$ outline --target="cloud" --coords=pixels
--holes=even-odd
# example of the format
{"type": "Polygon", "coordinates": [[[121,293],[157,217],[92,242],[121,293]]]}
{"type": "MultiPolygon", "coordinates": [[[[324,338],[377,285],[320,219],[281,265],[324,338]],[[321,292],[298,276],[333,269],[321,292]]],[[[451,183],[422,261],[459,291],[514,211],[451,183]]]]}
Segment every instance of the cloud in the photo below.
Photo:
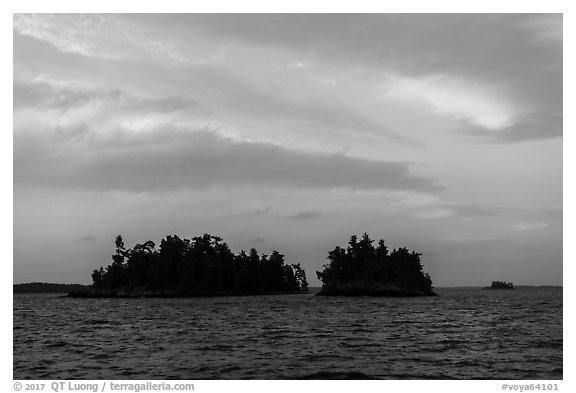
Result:
{"type": "Polygon", "coordinates": [[[563,115],[559,113],[555,114],[548,114],[540,112],[541,113],[531,113],[530,115],[522,116],[517,119],[515,124],[496,131],[490,130],[472,125],[463,125],[460,130],[461,132],[477,139],[482,139],[488,143],[507,144],[538,140],[542,140],[554,138],[561,138],[563,135],[563,115]]]}
{"type": "Polygon", "coordinates": [[[532,15],[527,18],[523,25],[534,34],[537,38],[545,41],[562,42],[563,40],[563,15],[559,13],[555,14],[548,14],[532,15]]]}
{"type": "Polygon", "coordinates": [[[191,59],[184,55],[168,41],[150,37],[145,30],[121,17],[111,15],[89,14],[14,14],[14,29],[17,33],[49,44],[61,52],[96,58],[103,60],[128,60],[133,61],[137,59],[158,62],[169,62],[175,64],[187,64],[194,63],[194,59],[191,59]]]}
{"type": "Polygon", "coordinates": [[[547,223],[543,222],[519,222],[512,225],[511,228],[514,231],[519,232],[537,230],[544,229],[548,227],[549,226],[547,223]]]}
{"type": "Polygon", "coordinates": [[[257,215],[265,215],[269,213],[273,207],[269,206],[268,207],[261,209],[256,210],[254,214],[257,215]]]}
{"type": "Polygon", "coordinates": [[[315,154],[286,149],[274,144],[238,142],[223,137],[212,131],[204,130],[189,130],[167,127],[162,129],[134,134],[119,131],[115,133],[87,138],[79,138],[60,133],[39,135],[19,133],[14,136],[14,186],[66,187],[105,190],[162,191],[181,189],[198,189],[214,185],[291,187],[314,189],[342,188],[368,190],[386,189],[393,190],[408,190],[424,192],[438,192],[443,188],[429,179],[411,174],[408,164],[400,162],[370,161],[338,154],[315,154]]]}
{"type": "Polygon", "coordinates": [[[75,240],[86,241],[92,241],[97,240],[97,237],[89,235],[87,235],[75,239],[75,240]]]}
{"type": "Polygon", "coordinates": [[[450,218],[465,221],[481,222],[479,220],[489,220],[513,214],[515,210],[508,208],[470,204],[452,203],[441,199],[432,195],[426,195],[424,194],[420,201],[415,201],[409,202],[410,198],[400,202],[402,206],[409,207],[415,217],[426,220],[450,218]]]}
{"type": "Polygon", "coordinates": [[[517,241],[516,239],[508,238],[480,238],[476,237],[454,236],[444,237],[443,241],[455,245],[493,245],[513,243],[517,241]]]}
{"type": "Polygon", "coordinates": [[[494,88],[472,81],[448,75],[436,74],[417,77],[408,77],[396,75],[390,75],[386,84],[386,96],[400,99],[421,101],[426,103],[435,111],[440,114],[450,115],[460,120],[466,121],[476,126],[492,130],[506,128],[514,124],[516,119],[520,114],[520,110],[511,103],[500,97],[494,88]]]}
{"type": "Polygon", "coordinates": [[[96,86],[92,84],[79,82],[69,82],[49,79],[45,77],[38,77],[30,81],[15,79],[13,86],[14,110],[20,110],[30,108],[39,110],[46,109],[54,109],[62,112],[77,110],[89,105],[101,107],[106,106],[106,111],[122,109],[127,112],[140,114],[153,113],[171,113],[176,111],[194,108],[197,106],[197,102],[191,98],[182,96],[154,97],[140,97],[120,89],[109,89],[96,86]]]}
{"type": "MultiPolygon", "coordinates": [[[[471,132],[490,141],[508,143],[562,136],[557,116],[562,114],[562,14],[466,14],[381,15],[211,15],[206,18],[190,17],[199,31],[220,41],[261,48],[282,48],[297,55],[288,63],[299,70],[307,68],[302,66],[312,64],[321,69],[323,65],[330,64],[332,70],[343,69],[346,75],[359,74],[370,77],[381,72],[388,81],[390,98],[423,102],[439,115],[450,116],[462,122],[464,131],[477,128],[482,132],[471,132]]],[[[177,25],[188,23],[190,18],[166,16],[169,21],[177,25]]]]}
{"type": "Polygon", "coordinates": [[[542,58],[541,53],[561,53],[561,46],[551,46],[549,41],[535,40],[531,38],[542,36],[559,38],[562,32],[562,14],[317,14],[232,14],[211,14],[207,15],[165,15],[150,17],[137,15],[129,17],[133,23],[156,24],[159,29],[170,30],[182,30],[192,25],[194,34],[209,37],[219,43],[225,42],[260,48],[278,47],[300,54],[291,61],[292,65],[326,62],[350,65],[366,65],[380,69],[404,70],[406,74],[419,75],[443,70],[461,75],[467,71],[493,76],[523,74],[532,67],[549,62],[553,57],[542,58]]]}
{"type": "Polygon", "coordinates": [[[552,206],[547,208],[541,209],[538,213],[545,217],[547,220],[556,222],[561,221],[559,222],[563,221],[563,208],[560,204],[560,206],[552,206]]]}
{"type": "MultiPolygon", "coordinates": [[[[150,72],[150,64],[161,64],[171,76],[175,67],[185,70],[190,77],[178,80],[217,100],[216,108],[234,112],[234,118],[282,118],[291,125],[318,133],[341,135],[352,132],[407,145],[418,143],[389,129],[381,119],[371,118],[346,100],[328,100],[319,93],[327,81],[342,79],[369,95],[375,75],[382,74],[388,81],[388,95],[396,100],[406,100],[424,103],[437,114],[452,117],[463,123],[462,132],[496,142],[509,143],[562,136],[562,14],[420,15],[79,15],[45,15],[15,14],[14,30],[18,34],[48,43],[62,52],[101,59],[128,59],[132,68],[145,68],[150,72]]],[[[346,96],[349,92],[329,89],[328,96],[346,96]]]]}
{"type": "Polygon", "coordinates": [[[13,85],[14,103],[14,133],[41,131],[45,133],[52,132],[76,137],[93,138],[119,128],[135,133],[156,128],[160,125],[183,122],[189,123],[191,119],[203,117],[207,110],[200,107],[195,99],[185,96],[177,95],[156,97],[152,95],[144,96],[133,94],[125,90],[100,87],[84,82],[74,82],[55,80],[44,77],[38,77],[28,82],[16,77],[13,85]]]}
{"type": "Polygon", "coordinates": [[[456,213],[451,209],[443,207],[434,207],[426,209],[420,211],[415,214],[416,217],[426,219],[436,219],[450,217],[456,213]]]}
{"type": "Polygon", "coordinates": [[[452,75],[435,74],[410,77],[393,74],[387,76],[384,86],[385,92],[383,97],[424,103],[436,114],[451,117],[460,122],[459,132],[494,143],[513,143],[525,141],[562,137],[563,129],[563,115],[555,100],[538,109],[533,108],[533,103],[523,102],[493,84],[465,79],[452,75]]]}
{"type": "Polygon", "coordinates": [[[385,141],[406,146],[419,146],[420,142],[389,130],[384,124],[358,112],[350,106],[327,97],[308,97],[301,94],[295,97],[279,88],[272,92],[256,83],[250,84],[240,78],[230,76],[224,69],[218,72],[195,68],[184,76],[185,84],[193,83],[196,78],[204,81],[202,89],[173,87],[159,91],[172,93],[164,96],[153,91],[143,96],[139,88],[133,88],[137,93],[126,89],[108,88],[92,83],[56,79],[43,75],[32,77],[21,75],[15,76],[14,87],[15,129],[31,127],[30,122],[40,123],[44,126],[61,127],[81,126],[89,123],[94,130],[96,122],[100,131],[116,127],[135,130],[156,128],[165,123],[174,124],[226,126],[227,135],[242,140],[272,141],[280,129],[280,139],[303,141],[303,136],[338,138],[344,138],[352,143],[362,139],[377,143],[385,141]],[[262,125],[270,129],[261,133],[262,125]],[[274,122],[274,127],[270,127],[270,122],[274,122]]]}
{"type": "Polygon", "coordinates": [[[289,218],[296,220],[309,220],[321,218],[325,216],[325,213],[314,211],[304,211],[293,215],[289,218]]]}
{"type": "Polygon", "coordinates": [[[504,210],[500,209],[488,207],[475,205],[452,205],[451,207],[460,217],[468,219],[475,218],[487,217],[491,217],[497,214],[501,214],[504,210]]]}
{"type": "MultiPolygon", "coordinates": [[[[250,64],[242,75],[235,69],[230,69],[230,65],[214,65],[208,68],[201,67],[189,68],[189,73],[184,79],[186,83],[194,87],[201,80],[201,90],[206,93],[204,97],[215,113],[223,118],[233,118],[236,125],[250,125],[274,122],[274,127],[261,134],[257,138],[264,139],[276,130],[281,130],[288,135],[299,134],[308,138],[316,138],[323,135],[330,137],[357,140],[361,138],[381,143],[384,141],[406,146],[420,146],[422,142],[389,129],[381,118],[364,113],[361,105],[348,99],[346,90],[337,92],[323,89],[324,82],[313,76],[294,76],[281,68],[263,67],[261,63],[250,64]]],[[[244,62],[245,58],[230,60],[244,62]]],[[[354,84],[355,91],[362,85],[354,84]]],[[[253,135],[248,129],[245,134],[253,135]]]]}
{"type": "Polygon", "coordinates": [[[49,43],[62,52],[73,53],[85,56],[99,57],[109,59],[114,59],[119,57],[118,51],[117,36],[114,32],[118,28],[111,28],[111,19],[104,16],[94,14],[90,15],[83,15],[71,14],[67,15],[33,14],[14,14],[14,30],[20,34],[44,41],[49,43]],[[102,33],[108,29],[108,38],[102,33]]]}
{"type": "Polygon", "coordinates": [[[432,198],[422,202],[422,204],[413,206],[421,209],[414,215],[419,218],[428,219],[435,219],[451,217],[457,217],[466,220],[490,217],[502,212],[502,210],[488,207],[473,205],[460,205],[447,203],[432,198]]]}

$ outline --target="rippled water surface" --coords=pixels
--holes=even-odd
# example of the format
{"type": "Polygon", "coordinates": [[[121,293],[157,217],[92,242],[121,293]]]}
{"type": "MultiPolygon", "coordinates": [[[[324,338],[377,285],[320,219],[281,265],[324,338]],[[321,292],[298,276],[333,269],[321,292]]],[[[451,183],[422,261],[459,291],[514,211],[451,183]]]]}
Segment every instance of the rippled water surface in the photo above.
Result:
{"type": "Polygon", "coordinates": [[[15,379],[293,379],[316,378],[453,379],[561,379],[563,375],[562,348],[562,288],[519,288],[514,290],[438,289],[440,296],[423,298],[369,298],[321,297],[309,295],[175,299],[83,299],[61,298],[56,295],[13,295],[14,347],[13,366],[15,379]]]}

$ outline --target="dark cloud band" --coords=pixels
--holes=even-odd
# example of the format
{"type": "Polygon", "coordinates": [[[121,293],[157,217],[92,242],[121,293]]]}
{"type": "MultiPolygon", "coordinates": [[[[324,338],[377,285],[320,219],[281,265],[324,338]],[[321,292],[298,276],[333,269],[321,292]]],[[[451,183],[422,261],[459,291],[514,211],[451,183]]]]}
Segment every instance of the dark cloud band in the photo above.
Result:
{"type": "Polygon", "coordinates": [[[275,186],[317,189],[342,188],[369,190],[382,189],[434,192],[441,190],[440,186],[429,179],[411,174],[408,163],[396,162],[372,161],[338,154],[312,154],[286,149],[277,145],[234,141],[207,130],[193,132],[174,128],[169,128],[146,133],[133,134],[117,133],[98,140],[91,138],[77,138],[72,142],[61,134],[28,137],[24,134],[15,134],[14,147],[14,185],[65,187],[106,190],[161,191],[180,189],[196,189],[214,185],[237,186],[275,186]]]}

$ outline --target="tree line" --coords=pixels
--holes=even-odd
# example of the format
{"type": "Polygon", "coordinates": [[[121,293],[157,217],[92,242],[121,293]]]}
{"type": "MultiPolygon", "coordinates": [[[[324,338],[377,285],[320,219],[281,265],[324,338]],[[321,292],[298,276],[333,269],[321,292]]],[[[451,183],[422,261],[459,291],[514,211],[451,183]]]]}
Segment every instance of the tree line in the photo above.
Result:
{"type": "Polygon", "coordinates": [[[253,247],[247,254],[244,250],[235,255],[220,237],[207,234],[189,239],[181,238],[175,235],[162,239],[158,248],[152,240],[127,249],[121,236],[117,236],[115,242],[115,251],[110,265],[94,270],[92,274],[93,288],[100,291],[123,290],[129,293],[133,293],[144,290],[186,296],[221,294],[245,294],[294,293],[307,292],[308,286],[305,272],[299,264],[286,264],[283,255],[274,250],[270,255],[261,254],[253,247]]]}
{"type": "MultiPolygon", "coordinates": [[[[181,238],[175,235],[162,239],[158,248],[153,241],[137,244],[131,249],[126,248],[121,236],[117,236],[111,264],[93,271],[92,276],[95,295],[128,295],[205,296],[223,294],[247,294],[300,293],[309,291],[306,274],[300,264],[286,264],[283,255],[274,250],[270,255],[260,254],[255,248],[235,254],[220,237],[208,234],[189,239],[181,238]]],[[[422,270],[421,254],[403,247],[389,251],[383,239],[376,243],[365,233],[360,239],[356,235],[352,235],[346,248],[336,247],[328,253],[329,263],[317,275],[322,284],[321,295],[356,295],[401,296],[434,295],[432,281],[429,275],[422,270]]]]}

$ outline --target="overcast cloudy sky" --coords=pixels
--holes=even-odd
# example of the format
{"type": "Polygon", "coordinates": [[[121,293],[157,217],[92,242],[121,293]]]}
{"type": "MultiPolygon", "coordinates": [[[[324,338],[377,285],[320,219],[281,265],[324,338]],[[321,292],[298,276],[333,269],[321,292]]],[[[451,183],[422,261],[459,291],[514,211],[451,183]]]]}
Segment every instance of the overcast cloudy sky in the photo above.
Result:
{"type": "Polygon", "coordinates": [[[313,285],[330,249],[365,231],[395,247],[405,246],[423,253],[423,263],[437,286],[484,285],[497,278],[521,284],[562,284],[562,15],[319,15],[15,15],[14,20],[14,281],[89,282],[92,269],[110,263],[115,235],[122,234],[128,246],[173,234],[188,237],[208,232],[222,236],[236,252],[253,246],[266,253],[278,248],[290,263],[301,262],[313,285]]]}

